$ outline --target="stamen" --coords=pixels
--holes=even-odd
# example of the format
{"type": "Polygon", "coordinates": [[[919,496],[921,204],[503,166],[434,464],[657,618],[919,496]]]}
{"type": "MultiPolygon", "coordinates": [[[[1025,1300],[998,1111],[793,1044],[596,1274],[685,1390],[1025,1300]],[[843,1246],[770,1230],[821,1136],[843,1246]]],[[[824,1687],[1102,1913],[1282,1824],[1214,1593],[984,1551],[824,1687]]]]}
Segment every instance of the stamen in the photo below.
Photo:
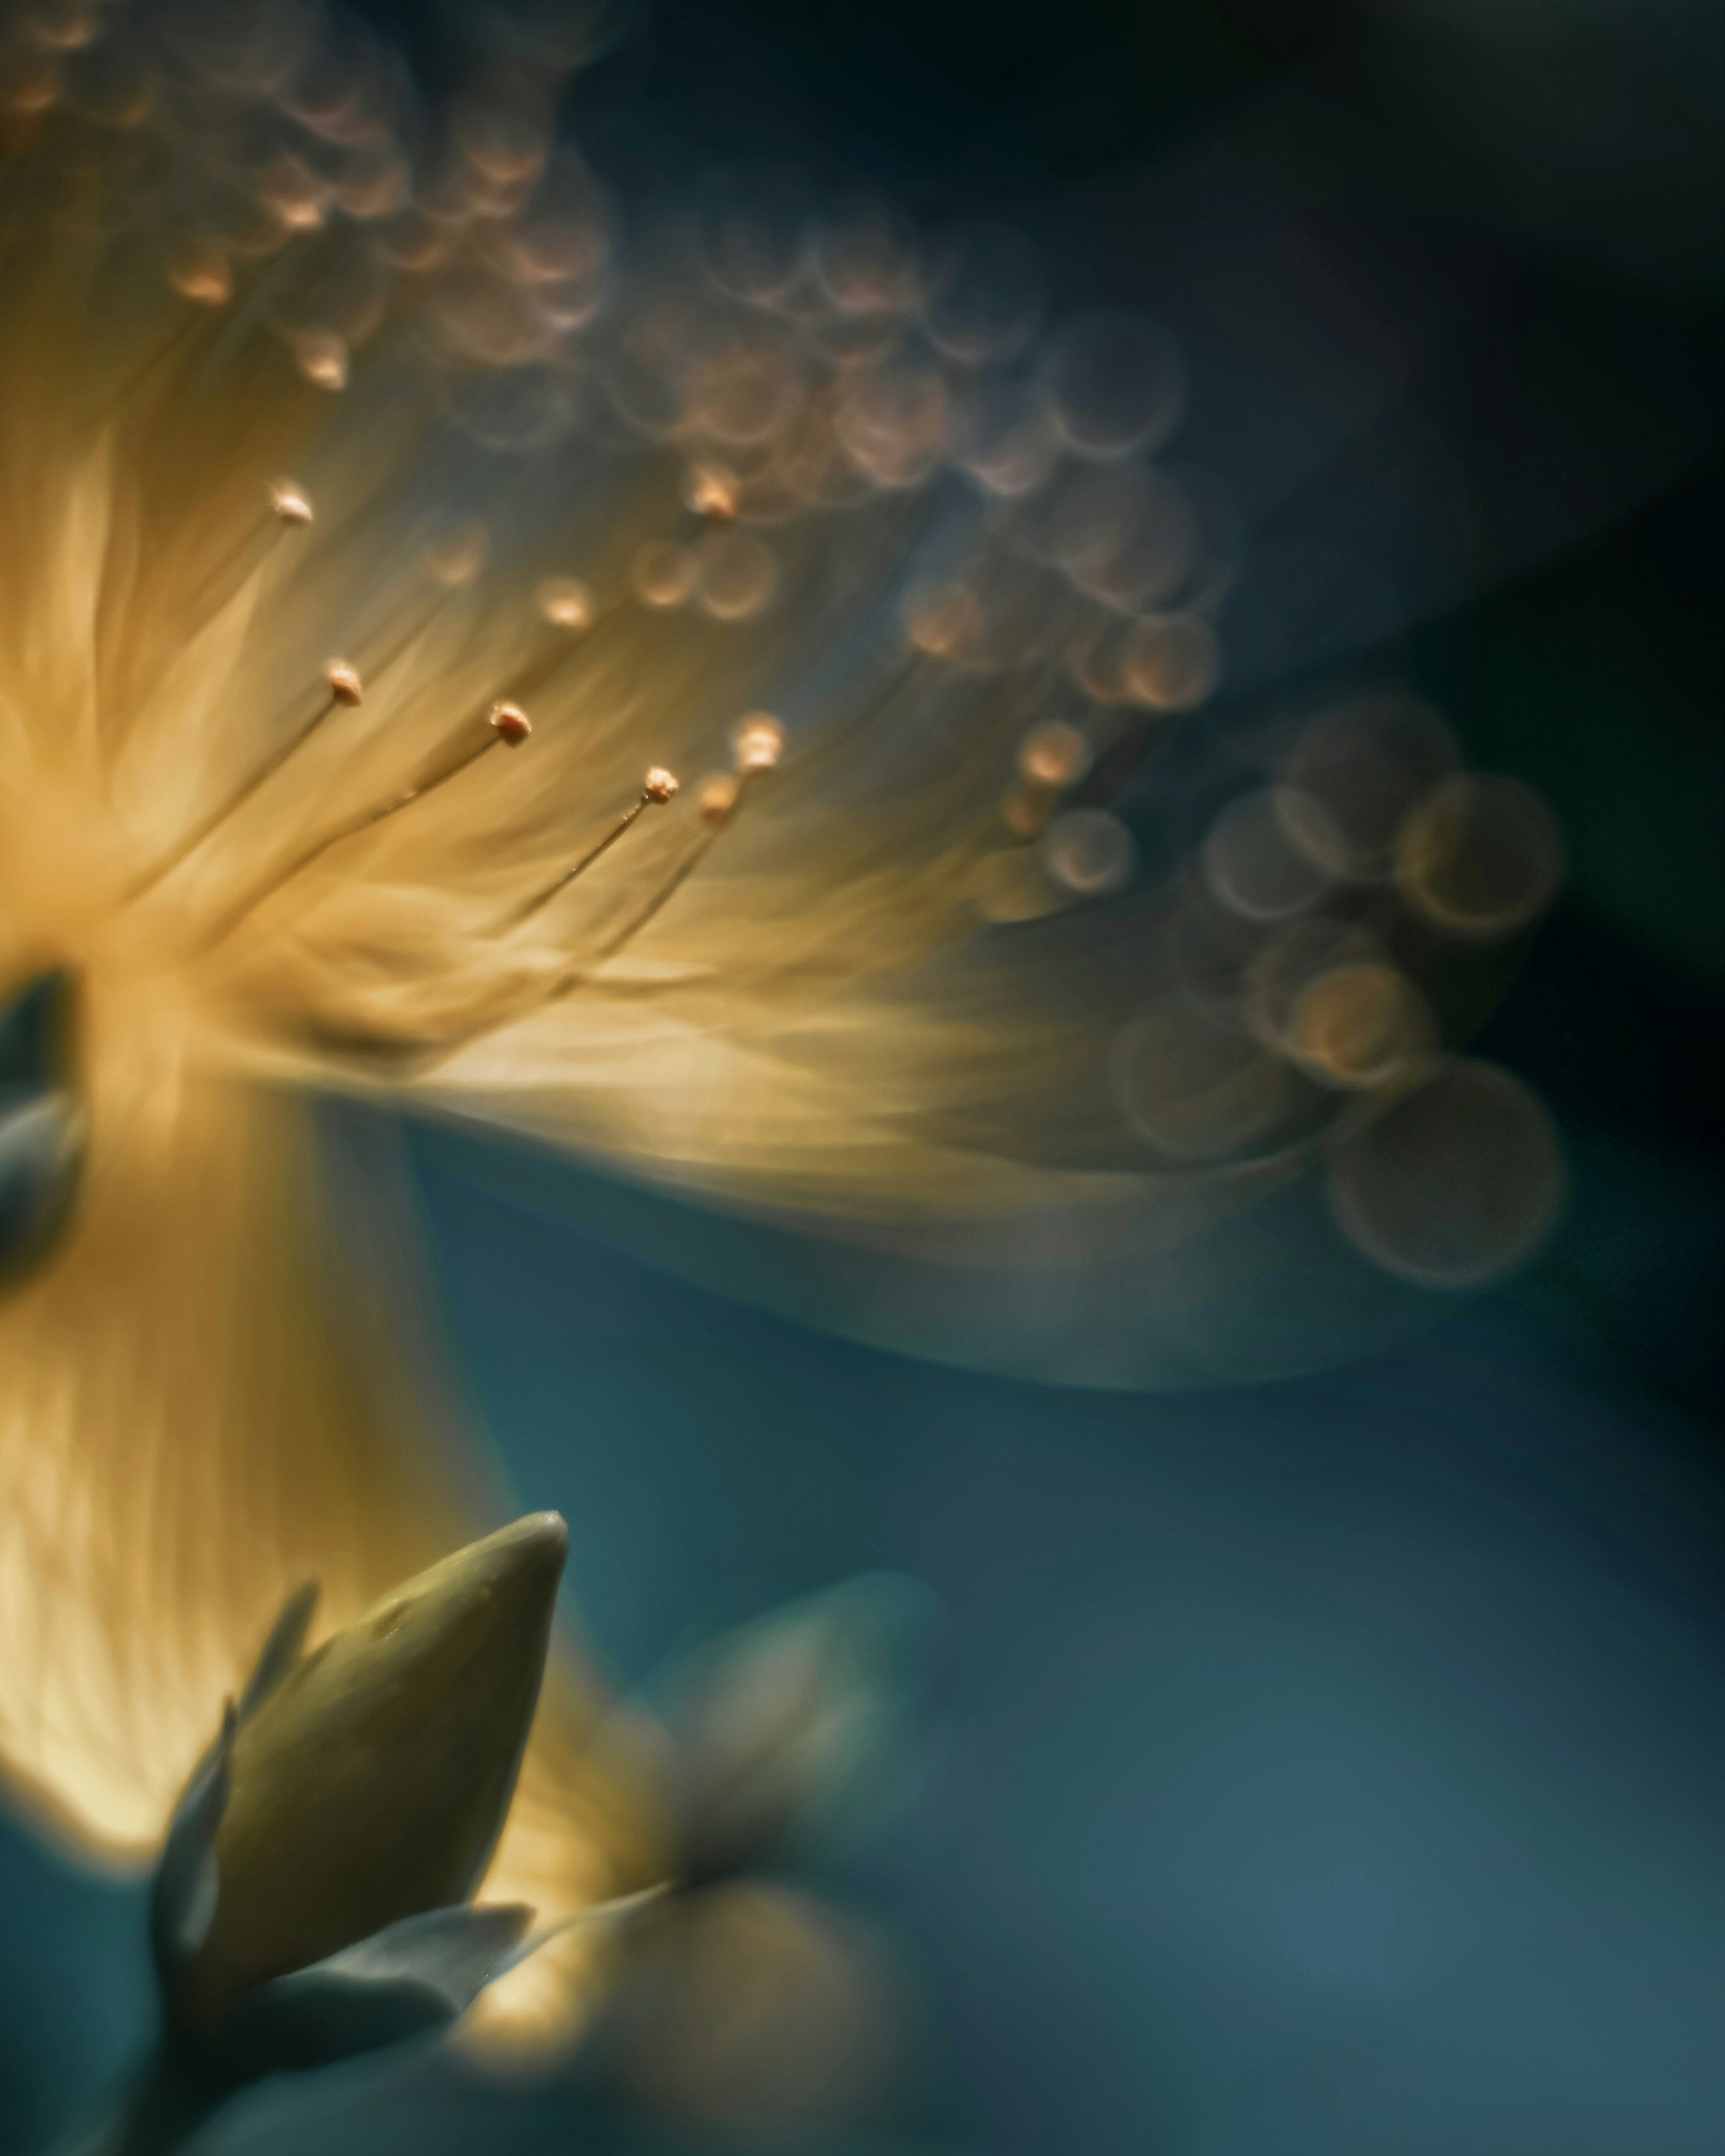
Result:
{"type": "Polygon", "coordinates": [[[362,685],[357,671],[342,660],[331,660],[323,669],[331,696],[301,727],[256,769],[204,821],[183,835],[167,855],[147,871],[128,890],[128,901],[133,901],[157,886],[187,860],[272,778],[337,708],[354,708],[362,701],[362,685]]]}
{"type": "Polygon", "coordinates": [[[545,992],[547,1004],[562,1000],[584,985],[650,925],[701,865],[729,817],[707,819],[707,827],[651,899],[586,965],[557,978],[545,992]]]}
{"type": "Polygon", "coordinates": [[[250,892],[218,921],[204,942],[206,950],[219,945],[257,909],[345,840],[369,832],[390,818],[444,787],[500,743],[516,747],[524,742],[532,731],[526,715],[515,705],[501,701],[493,706],[488,716],[490,733],[444,772],[362,813],[321,837],[280,870],[250,892]]]}
{"type": "Polygon", "coordinates": [[[669,802],[678,791],[678,781],[668,770],[655,767],[645,774],[641,794],[600,841],[576,864],[495,923],[490,932],[493,937],[520,927],[536,915],[572,883],[588,870],[629,830],[649,806],[669,802]]]}
{"type": "Polygon", "coordinates": [[[783,731],[778,721],[766,712],[755,712],[745,716],[733,728],[730,736],[733,760],[738,771],[745,774],[771,769],[777,764],[783,749],[783,731]]]}
{"type": "Polygon", "coordinates": [[[688,879],[737,813],[749,783],[778,763],[783,744],[783,726],[770,714],[748,713],[732,731],[731,740],[735,770],[732,774],[716,774],[703,782],[698,798],[706,829],[654,896],[585,967],[553,983],[546,999],[560,1000],[588,981],[649,926],[688,879]]]}
{"type": "Polygon", "coordinates": [[[347,340],[332,332],[306,331],[292,340],[290,346],[300,374],[314,386],[331,393],[343,390],[348,383],[351,361],[347,340]]]}
{"type": "MultiPolygon", "coordinates": [[[[226,554],[197,588],[188,604],[187,612],[201,615],[213,598],[225,605],[251,573],[259,552],[257,534],[249,534],[244,547],[237,553],[226,554]]],[[[267,483],[270,511],[278,523],[286,527],[304,528],[314,521],[314,511],[309,500],[294,481],[284,479],[267,483]]]]}
{"type": "Polygon", "coordinates": [[[574,578],[556,577],[542,580],[536,594],[540,612],[549,624],[571,633],[579,633],[591,627],[596,613],[593,598],[588,587],[574,578]]]}
{"type": "Polygon", "coordinates": [[[1033,785],[1041,788],[1065,789],[1086,774],[1094,758],[1090,742],[1079,729],[1061,721],[1043,722],[1032,728],[1019,742],[1016,759],[1020,773],[1033,785]]]}
{"type": "Polygon", "coordinates": [[[218,308],[226,305],[234,291],[234,275],[226,252],[214,241],[203,241],[192,244],[177,256],[168,270],[168,280],[173,289],[183,297],[201,306],[218,308]]]}
{"type": "Polygon", "coordinates": [[[1064,721],[1046,721],[1032,727],[1019,744],[1015,759],[1019,778],[1002,798],[1002,816],[1009,830],[1022,840],[1032,838],[1042,829],[1055,806],[1058,794],[1075,784],[1089,772],[1094,755],[1087,737],[1077,728],[1064,721]]]}
{"type": "Polygon", "coordinates": [[[187,314],[145,357],[140,363],[119,380],[109,393],[115,410],[126,410],[136,402],[153,374],[171,366],[208,330],[210,319],[207,303],[198,310],[187,314]]]}
{"type": "MultiPolygon", "coordinates": [[[[737,813],[749,783],[776,762],[782,729],[765,714],[755,714],[742,723],[733,738],[733,747],[760,721],[773,733],[771,757],[744,764],[733,774],[715,774],[720,784],[704,780],[698,798],[706,829],[649,902],[585,965],[554,982],[547,993],[547,1002],[559,1001],[583,985],[645,930],[685,883],[737,813]]],[[[757,756],[765,755],[764,734],[753,736],[757,756]]]]}
{"type": "Polygon", "coordinates": [[[727,468],[716,463],[703,461],[690,465],[684,475],[681,488],[683,501],[691,511],[716,522],[728,522],[736,516],[739,488],[736,475],[727,468]]]}
{"type": "Polygon", "coordinates": [[[362,684],[357,670],[346,662],[338,659],[326,663],[324,671],[331,689],[332,704],[337,704],[351,708],[358,706],[363,701],[362,684]]]}
{"type": "MultiPolygon", "coordinates": [[[[697,798],[705,829],[655,894],[592,958],[544,986],[536,985],[523,993],[507,989],[492,995],[462,1026],[427,1048],[417,1068],[422,1075],[477,1040],[525,1018],[531,1009],[564,999],[586,984],[651,923],[688,880],[737,813],[749,785],[776,761],[783,729],[767,714],[751,714],[733,733],[734,753],[747,734],[755,759],[734,773],[711,774],[701,782],[697,798]]],[[[647,804],[644,796],[605,844],[614,842],[647,804]]]]}
{"type": "Polygon", "coordinates": [[[288,526],[305,526],[314,521],[314,511],[309,501],[300,488],[291,481],[285,480],[271,483],[269,490],[272,511],[280,522],[288,526]]]}

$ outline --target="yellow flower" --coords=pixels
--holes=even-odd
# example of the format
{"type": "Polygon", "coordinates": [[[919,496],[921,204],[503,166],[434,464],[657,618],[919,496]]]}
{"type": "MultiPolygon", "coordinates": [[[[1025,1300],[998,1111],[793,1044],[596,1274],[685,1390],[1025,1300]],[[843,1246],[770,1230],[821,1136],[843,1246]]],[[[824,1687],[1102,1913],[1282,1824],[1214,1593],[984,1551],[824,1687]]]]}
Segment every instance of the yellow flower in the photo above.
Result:
{"type": "MultiPolygon", "coordinates": [[[[82,1848],[136,1859],[156,1842],[184,1762],[285,1592],[312,1573],[338,1625],[501,1503],[436,1427],[382,1272],[339,1248],[321,1188],[315,1088],[449,1105],[719,1188],[865,1210],[990,1188],[983,1158],[916,1135],[911,1117],[1016,1029],[871,1001],[974,923],[969,877],[988,844],[1018,708],[931,734],[917,656],[805,747],[761,704],[790,660],[833,649],[868,612],[916,518],[947,392],[816,347],[810,331],[680,270],[615,292],[598,197],[509,107],[465,113],[445,165],[412,177],[369,85],[320,75],[316,54],[275,47],[281,18],[237,7],[207,18],[204,50],[141,23],[129,41],[23,28],[0,69],[0,997],[62,968],[79,1004],[74,1089],[88,1141],[74,1213],[52,1257],[0,1307],[0,1751],[14,1790],[82,1848]],[[603,357],[586,327],[608,298],[603,357]]],[[[592,1750],[593,1689],[566,1646],[555,1666],[490,1889],[556,1915],[650,1875],[655,1820],[626,1773],[592,1750]]],[[[845,324],[891,329],[861,289],[845,324]]]]}
{"type": "MultiPolygon", "coordinates": [[[[1361,909],[1318,918],[1320,894],[1361,891],[1476,941],[1531,918],[1555,881],[1555,848],[1516,803],[1491,877],[1464,875],[1479,806],[1442,759],[1375,752],[1403,737],[1374,720],[1169,870],[1132,936],[999,942],[964,971],[983,925],[1042,919],[1128,883],[1134,843],[1101,782],[1214,687],[1226,568],[1194,497],[1148,461],[1179,415],[1179,368],[1157,331],[1106,317],[1034,346],[1034,295],[1009,234],[926,254],[872,209],[803,232],[738,218],[649,235],[626,269],[599,188],[548,131],[550,85],[508,78],[461,106],[436,151],[410,157],[393,83],[299,44],[296,14],[244,4],[110,25],[76,6],[20,15],[0,68],[0,1001],[55,968],[75,984],[81,1181],[58,1246],[0,1313],[0,1753],[13,1787],[82,1846],[134,1857],[151,1845],[208,1713],[289,1588],[314,1573],[337,1625],[501,1507],[423,1399],[385,1265],[358,1260],[332,1228],[312,1101],[337,1092],[478,1117],[790,1219],[845,1222],[845,1263],[927,1242],[935,1266],[904,1292],[907,1337],[1108,1382],[1209,1372],[1223,1350],[1202,1328],[1257,1262],[1202,1238],[1330,1158],[1342,1229],[1392,1271],[1420,1275],[1419,1174],[1502,1098],[1411,1123],[1399,1105],[1433,1067],[1424,1004],[1361,909]],[[1413,806],[1450,787],[1411,847],[1366,819],[1413,806]],[[1007,1255],[1041,1269],[1014,1291],[989,1225],[1028,1219],[1007,1255]]],[[[652,1876],[657,1824],[625,1767],[593,1751],[593,1688],[561,1649],[490,1888],[557,1914],[652,1876]]],[[[1450,1218],[1442,1262],[1463,1280],[1528,1246],[1550,1208],[1538,1174],[1500,1222],[1450,1218]]]]}

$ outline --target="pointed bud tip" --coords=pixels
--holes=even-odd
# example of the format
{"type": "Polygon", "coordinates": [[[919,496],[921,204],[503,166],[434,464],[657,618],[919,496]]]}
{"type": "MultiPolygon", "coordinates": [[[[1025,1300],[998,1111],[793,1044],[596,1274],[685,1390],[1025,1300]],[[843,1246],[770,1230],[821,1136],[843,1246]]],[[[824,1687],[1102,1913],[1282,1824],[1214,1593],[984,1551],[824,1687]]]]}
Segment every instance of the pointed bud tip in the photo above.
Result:
{"type": "Polygon", "coordinates": [[[471,1546],[470,1553],[477,1558],[502,1559],[510,1571],[530,1572],[545,1568],[559,1574],[568,1553],[569,1532],[562,1516],[553,1510],[526,1515],[471,1546]]]}
{"type": "Polygon", "coordinates": [[[560,1568],[567,1558],[569,1546],[569,1531],[563,1516],[553,1510],[531,1514],[514,1524],[523,1543],[553,1559],[560,1568]]]}

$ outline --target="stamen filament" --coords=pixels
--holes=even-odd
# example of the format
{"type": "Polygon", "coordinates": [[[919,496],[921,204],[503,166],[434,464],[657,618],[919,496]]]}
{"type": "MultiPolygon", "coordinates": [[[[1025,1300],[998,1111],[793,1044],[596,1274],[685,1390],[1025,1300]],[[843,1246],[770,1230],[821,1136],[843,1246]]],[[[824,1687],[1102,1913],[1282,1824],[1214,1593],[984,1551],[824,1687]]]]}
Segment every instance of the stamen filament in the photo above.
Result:
{"type": "Polygon", "coordinates": [[[204,943],[207,950],[218,946],[265,902],[344,841],[364,834],[450,783],[501,742],[512,744],[521,737],[494,719],[492,732],[444,772],[362,813],[321,837],[249,894],[218,921],[204,943]]]}
{"type": "Polygon", "coordinates": [[[586,983],[649,925],[683,886],[710,850],[723,827],[722,823],[711,826],[698,839],[650,901],[583,967],[558,978],[547,992],[546,1001],[553,1002],[562,999],[586,983]]]}
{"type": "Polygon", "coordinates": [[[736,816],[749,783],[768,765],[746,766],[736,773],[733,788],[722,798],[722,804],[706,812],[706,829],[648,902],[588,962],[554,981],[545,993],[546,1002],[559,1001],[589,981],[651,923],[679,891],[736,816]]]}
{"type": "Polygon", "coordinates": [[[544,887],[500,918],[488,932],[494,937],[524,925],[601,859],[629,831],[649,806],[670,800],[677,789],[677,783],[668,772],[655,769],[648,773],[640,797],[588,853],[544,887]]]}
{"type": "Polygon", "coordinates": [[[135,367],[127,372],[109,392],[116,410],[129,410],[151,374],[177,356],[208,326],[213,318],[210,311],[192,310],[170,330],[135,367]]]}
{"type": "Polygon", "coordinates": [[[771,766],[757,764],[726,776],[723,793],[706,793],[702,813],[707,827],[652,897],[590,960],[551,981],[548,986],[535,984],[524,992],[506,990],[490,998],[460,1027],[427,1046],[416,1069],[424,1076],[475,1040],[520,1020],[535,1008],[561,1000],[583,986],[650,924],[691,877],[723,831],[734,820],[749,783],[771,766]]]}
{"type": "Polygon", "coordinates": [[[351,708],[361,701],[357,675],[340,662],[333,662],[326,672],[331,695],[314,716],[259,767],[209,816],[183,835],[168,854],[127,889],[128,903],[148,894],[202,847],[208,839],[259,791],[338,708],[351,708]]]}

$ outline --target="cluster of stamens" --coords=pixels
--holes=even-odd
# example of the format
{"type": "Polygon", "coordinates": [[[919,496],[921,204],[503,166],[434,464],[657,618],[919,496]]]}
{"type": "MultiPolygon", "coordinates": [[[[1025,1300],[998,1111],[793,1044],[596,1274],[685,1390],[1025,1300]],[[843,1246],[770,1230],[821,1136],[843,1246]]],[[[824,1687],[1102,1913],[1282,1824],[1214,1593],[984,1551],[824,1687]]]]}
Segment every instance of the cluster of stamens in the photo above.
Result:
{"type": "MultiPolygon", "coordinates": [[[[732,824],[750,786],[777,766],[783,744],[783,727],[770,714],[754,711],[737,721],[729,735],[731,768],[704,776],[696,792],[698,829],[668,873],[588,958],[523,990],[513,987],[495,994],[423,1049],[428,1062],[520,1015],[532,1004],[565,998],[619,954],[657,917],[696,870],[721,834],[732,824]]],[[[511,698],[491,701],[480,727],[458,734],[451,759],[417,782],[341,817],[236,896],[203,931],[202,948],[212,952],[228,942],[236,931],[343,844],[367,835],[456,781],[499,745],[514,750],[527,744],[535,729],[526,710],[511,698]]],[[[130,896],[140,899],[165,883],[271,783],[336,715],[357,711],[366,701],[366,685],[357,668],[344,657],[331,657],[322,668],[325,693],[311,715],[131,884],[130,896]]],[[[595,842],[564,869],[506,909],[480,932],[486,939],[501,942],[519,932],[608,856],[650,809],[669,804],[681,789],[675,773],[655,764],[643,774],[639,793],[595,842]]],[[[316,521],[311,501],[296,484],[280,480],[269,487],[271,513],[285,529],[302,530],[316,521]]],[[[562,627],[588,626],[593,617],[569,596],[581,588],[565,578],[543,611],[562,627]]]]}

